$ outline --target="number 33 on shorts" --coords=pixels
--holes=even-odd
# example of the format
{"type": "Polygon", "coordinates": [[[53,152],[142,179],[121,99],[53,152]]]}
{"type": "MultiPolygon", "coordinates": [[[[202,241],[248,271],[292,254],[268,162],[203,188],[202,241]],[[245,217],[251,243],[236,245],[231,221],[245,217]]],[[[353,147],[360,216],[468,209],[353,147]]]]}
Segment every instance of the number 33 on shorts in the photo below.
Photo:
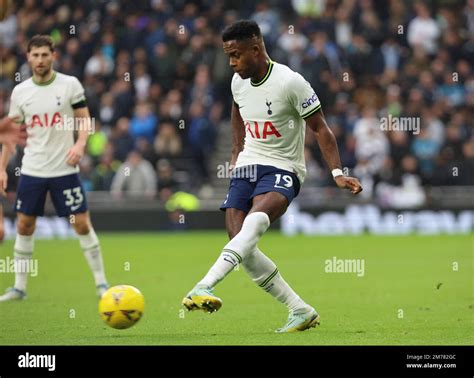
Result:
{"type": "Polygon", "coordinates": [[[78,186],[71,189],[67,189],[63,190],[63,193],[65,197],[65,206],[70,207],[71,211],[74,211],[80,208],[84,200],[84,197],[82,193],[82,187],[78,186]]]}

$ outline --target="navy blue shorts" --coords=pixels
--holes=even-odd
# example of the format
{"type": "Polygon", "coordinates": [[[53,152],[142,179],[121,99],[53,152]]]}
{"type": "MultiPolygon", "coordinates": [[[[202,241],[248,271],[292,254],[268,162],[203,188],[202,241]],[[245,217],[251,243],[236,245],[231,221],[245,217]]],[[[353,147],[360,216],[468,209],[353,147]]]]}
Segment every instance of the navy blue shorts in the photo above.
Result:
{"type": "Polygon", "coordinates": [[[251,165],[243,167],[237,168],[233,171],[228,194],[226,198],[219,208],[224,211],[227,208],[235,208],[248,213],[252,206],[252,200],[255,196],[269,192],[277,192],[283,194],[287,199],[289,205],[298,194],[300,190],[300,183],[298,178],[295,173],[280,169],[272,166],[260,165],[251,165]]]}
{"type": "Polygon", "coordinates": [[[26,215],[37,216],[43,216],[47,193],[49,192],[58,216],[62,217],[74,214],[86,212],[88,208],[84,190],[79,178],[78,174],[74,174],[51,178],[43,178],[30,176],[22,174],[19,181],[17,192],[17,197],[14,210],[22,213],[26,215]]]}

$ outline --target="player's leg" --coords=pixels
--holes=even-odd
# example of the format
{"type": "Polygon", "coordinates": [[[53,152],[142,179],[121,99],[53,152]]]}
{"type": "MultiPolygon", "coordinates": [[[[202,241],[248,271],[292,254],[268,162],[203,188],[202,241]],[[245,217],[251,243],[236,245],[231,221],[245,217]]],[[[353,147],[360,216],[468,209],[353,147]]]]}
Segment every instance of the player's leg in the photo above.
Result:
{"type": "MultiPolygon", "coordinates": [[[[289,286],[283,279],[276,266],[273,262],[256,247],[251,252],[242,263],[243,266],[254,282],[267,292],[286,305],[291,310],[296,310],[311,307],[304,303],[301,299],[289,286]]],[[[283,215],[287,208],[288,204],[287,198],[279,192],[269,192],[254,197],[251,212],[261,212],[268,213],[271,217],[272,221],[283,215]]]]}
{"type": "MultiPolygon", "coordinates": [[[[221,274],[219,262],[220,257],[217,262],[213,266],[206,275],[204,279],[199,282],[193,289],[183,300],[183,305],[189,310],[197,310],[201,309],[210,312],[217,311],[222,305],[222,300],[214,295],[212,292],[212,287],[206,286],[208,285],[202,282],[209,278],[209,276],[213,277],[221,274]]],[[[247,212],[236,208],[226,208],[226,228],[230,239],[232,239],[240,230],[247,214],[247,212]]]]}
{"type": "Polygon", "coordinates": [[[3,296],[0,296],[0,302],[15,299],[23,299],[26,295],[27,278],[29,273],[27,267],[29,267],[33,252],[34,246],[34,234],[37,216],[42,216],[44,212],[44,207],[47,192],[46,179],[22,175],[20,178],[17,191],[17,197],[14,210],[17,212],[17,233],[14,248],[14,261],[17,268],[15,272],[15,282],[13,288],[9,288],[3,296]]]}
{"type": "Polygon", "coordinates": [[[13,287],[8,289],[6,293],[0,297],[0,302],[10,300],[26,298],[26,293],[27,281],[29,272],[28,268],[32,257],[34,245],[34,233],[36,221],[36,217],[18,213],[17,216],[17,234],[14,247],[15,280],[13,287]]]}
{"type": "Polygon", "coordinates": [[[15,299],[22,299],[26,297],[26,293],[27,281],[29,272],[27,268],[30,264],[32,257],[34,246],[34,233],[36,221],[36,217],[27,215],[21,213],[17,213],[17,234],[14,246],[15,279],[14,286],[8,289],[6,293],[0,297],[0,302],[15,299]]]}
{"type": "Polygon", "coordinates": [[[220,299],[213,295],[212,289],[239,264],[245,259],[248,254],[255,249],[260,238],[270,225],[270,219],[266,212],[255,211],[245,217],[240,231],[226,245],[223,249],[221,254],[205,276],[188,295],[183,302],[186,307],[191,310],[196,309],[195,306],[209,312],[217,311],[221,307],[222,303],[220,299]]]}
{"type": "MultiPolygon", "coordinates": [[[[273,261],[266,256],[257,246],[252,250],[242,262],[242,266],[255,283],[278,300],[284,304],[294,313],[303,312],[311,312],[312,307],[306,304],[291,288],[282,277],[273,261]]],[[[270,195],[260,195],[255,197],[253,201],[254,205],[251,211],[275,211],[276,213],[271,214],[271,219],[276,219],[286,211],[286,198],[278,193],[272,194],[266,193],[270,195]],[[284,203],[277,205],[275,209],[267,208],[266,201],[276,203],[282,200],[284,203]]],[[[229,237],[229,239],[233,239],[240,231],[247,213],[235,208],[228,208],[226,211],[226,226],[229,237]]]]}
{"type": "MultiPolygon", "coordinates": [[[[242,262],[243,267],[252,279],[264,290],[288,307],[290,314],[288,323],[278,331],[287,332],[306,329],[319,324],[319,317],[316,311],[302,300],[286,282],[281,275],[273,261],[261,252],[256,246],[242,262]]],[[[272,222],[284,214],[288,206],[299,193],[300,185],[298,178],[294,173],[270,167],[265,167],[253,194],[253,201],[250,213],[261,212],[268,214],[272,222]]]]}
{"type": "Polygon", "coordinates": [[[77,174],[70,175],[49,179],[49,188],[52,200],[59,217],[68,217],[70,222],[79,238],[80,245],[84,253],[84,255],[93,274],[97,290],[99,296],[105,292],[108,287],[105,275],[101,250],[98,238],[93,228],[91,223],[84,189],[77,174]]]}
{"type": "Polygon", "coordinates": [[[248,212],[235,208],[226,208],[225,219],[226,228],[230,241],[239,233],[241,229],[246,216],[247,216],[248,212]]]}
{"type": "Polygon", "coordinates": [[[226,245],[223,249],[221,254],[204,278],[197,285],[212,288],[236,267],[256,246],[258,241],[269,226],[271,220],[267,213],[259,210],[245,216],[240,230],[226,245]]]}
{"type": "Polygon", "coordinates": [[[4,227],[4,220],[3,207],[1,203],[0,206],[0,242],[2,242],[4,238],[5,234],[4,227]]]}
{"type": "Polygon", "coordinates": [[[289,202],[299,193],[299,183],[297,177],[293,174],[270,167],[259,167],[262,172],[256,185],[250,185],[249,181],[239,180],[232,180],[228,196],[222,207],[226,209],[226,226],[231,240],[224,248],[220,256],[205,276],[188,295],[182,303],[190,310],[201,308],[209,310],[207,306],[219,308],[221,304],[220,300],[211,293],[212,288],[233,270],[235,266],[244,261],[249,255],[253,255],[249,262],[247,270],[254,273],[250,275],[260,285],[268,289],[267,283],[271,282],[273,287],[277,283],[282,284],[274,289],[275,296],[281,300],[290,304],[291,308],[305,307],[309,309],[291,289],[281,293],[285,283],[278,272],[274,263],[259,251],[257,253],[257,242],[272,222],[285,212],[289,202]],[[255,195],[251,209],[249,209],[248,199],[255,195]],[[283,176],[285,186],[277,185],[283,176]],[[275,171],[279,181],[275,184],[275,171]],[[259,265],[252,270],[248,267],[259,265]],[[200,304],[209,305],[200,307],[200,304]],[[250,210],[249,215],[245,215],[250,210]]]}
{"type": "MultiPolygon", "coordinates": [[[[212,292],[213,287],[229,273],[239,262],[240,257],[226,245],[217,260],[207,273],[203,279],[197,283],[191,291],[187,294],[181,303],[189,310],[196,310],[200,309],[209,312],[217,311],[222,305],[221,299],[215,296],[212,292]]],[[[221,210],[226,210],[226,223],[228,231],[230,228],[228,224],[231,220],[234,224],[234,228],[240,228],[243,221],[251,206],[251,201],[250,199],[255,187],[255,183],[246,178],[232,178],[230,185],[229,192],[225,200],[221,206],[221,210]],[[239,213],[239,217],[228,217],[233,212],[239,213]]]]}
{"type": "MultiPolygon", "coordinates": [[[[304,302],[282,277],[275,263],[264,254],[256,246],[241,263],[248,274],[256,284],[280,302],[286,305],[290,312],[289,320],[285,326],[276,331],[280,332],[288,332],[304,330],[319,324],[319,316],[315,310],[309,305],[304,302]]],[[[280,193],[276,192],[271,192],[254,197],[252,208],[249,215],[254,212],[263,212],[268,214],[272,222],[280,217],[286,210],[288,205],[288,201],[286,197],[280,193]]]]}
{"type": "Polygon", "coordinates": [[[102,255],[99,240],[93,228],[90,218],[89,211],[73,215],[74,219],[72,225],[79,239],[80,245],[83,251],[88,264],[93,274],[98,295],[101,296],[108,288],[108,284],[106,279],[102,255]]]}

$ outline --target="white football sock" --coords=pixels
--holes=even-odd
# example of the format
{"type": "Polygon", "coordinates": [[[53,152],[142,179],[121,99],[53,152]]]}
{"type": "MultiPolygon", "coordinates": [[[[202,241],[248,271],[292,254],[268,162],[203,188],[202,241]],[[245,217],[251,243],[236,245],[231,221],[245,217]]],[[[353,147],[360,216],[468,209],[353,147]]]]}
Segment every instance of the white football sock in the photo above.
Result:
{"type": "Polygon", "coordinates": [[[96,286],[99,285],[107,284],[103,263],[98,237],[92,228],[88,234],[84,235],[78,235],[79,240],[81,248],[83,249],[84,255],[92,272],[94,276],[96,286]]]}
{"type": "Polygon", "coordinates": [[[287,306],[289,310],[310,309],[311,307],[302,300],[285,281],[280,274],[275,264],[264,254],[256,246],[253,251],[249,253],[242,263],[246,271],[255,283],[278,300],[279,301],[287,306]]]}
{"type": "MultiPolygon", "coordinates": [[[[31,260],[33,252],[34,246],[34,235],[29,236],[17,234],[15,243],[14,248],[14,259],[15,267],[27,266],[31,260]]],[[[21,269],[16,269],[15,274],[15,280],[14,287],[19,290],[26,291],[28,272],[21,269]]]]}
{"type": "Polygon", "coordinates": [[[270,222],[268,215],[263,212],[255,212],[246,216],[240,231],[232,240],[227,243],[218,259],[210,269],[206,275],[196,286],[205,286],[212,288],[240,263],[244,260],[248,253],[254,249],[263,233],[268,229],[270,222]]]}

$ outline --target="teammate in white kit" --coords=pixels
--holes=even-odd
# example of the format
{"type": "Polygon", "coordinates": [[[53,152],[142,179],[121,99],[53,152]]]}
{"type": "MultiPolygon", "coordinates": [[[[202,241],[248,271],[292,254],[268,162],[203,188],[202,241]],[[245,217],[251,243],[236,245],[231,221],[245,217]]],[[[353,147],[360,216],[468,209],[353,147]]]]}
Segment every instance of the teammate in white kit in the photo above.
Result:
{"type": "MultiPolygon", "coordinates": [[[[18,266],[28,267],[27,260],[32,258],[36,217],[44,215],[44,206],[48,192],[58,215],[63,217],[68,216],[78,236],[80,244],[95,280],[97,294],[100,295],[108,289],[99,242],[91,223],[84,190],[78,175],[79,169],[78,164],[83,155],[90,129],[91,121],[82,85],[76,78],[56,72],[52,68],[55,57],[54,44],[51,38],[45,35],[36,35],[28,42],[27,57],[33,73],[33,77],[17,85],[13,90],[10,103],[9,117],[26,123],[28,138],[23,157],[15,207],[17,214],[17,233],[14,249],[14,258],[18,266]],[[75,125],[79,128],[77,142],[73,141],[75,125]]],[[[15,275],[15,283],[0,299],[2,301],[25,298],[28,272],[18,269],[15,275]]],[[[0,163],[0,190],[4,195],[7,185],[6,167],[12,150],[3,145],[0,163]]]]}
{"type": "Polygon", "coordinates": [[[271,223],[281,216],[298,193],[306,173],[304,155],[305,125],[315,132],[320,148],[338,187],[348,189],[355,195],[363,189],[357,179],[343,175],[335,137],[325,122],[320,102],[315,92],[303,77],[286,66],[272,61],[267,54],[259,27],[254,21],[241,20],[229,26],[223,33],[223,48],[235,73],[231,85],[234,100],[231,119],[233,144],[231,165],[233,169],[229,192],[221,207],[226,213],[226,227],[231,241],[223,248],[222,253],[203,279],[193,288],[183,300],[183,305],[189,310],[217,311],[222,305],[221,299],[215,296],[211,290],[240,262],[255,283],[289,308],[289,320],[278,332],[302,331],[320,324],[320,316],[313,307],[303,301],[282,278],[276,266],[256,245],[271,223]]]}

